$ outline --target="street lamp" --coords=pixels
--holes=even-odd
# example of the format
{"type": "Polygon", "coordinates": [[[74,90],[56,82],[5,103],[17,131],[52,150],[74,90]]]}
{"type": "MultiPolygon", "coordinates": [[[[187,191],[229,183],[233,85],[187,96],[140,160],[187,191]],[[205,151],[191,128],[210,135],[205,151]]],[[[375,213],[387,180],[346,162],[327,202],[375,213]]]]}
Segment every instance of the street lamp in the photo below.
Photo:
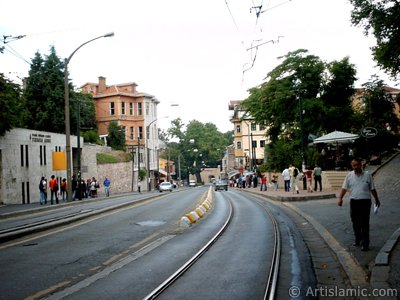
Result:
{"type": "MultiPolygon", "coordinates": [[[[68,201],[72,201],[72,178],[71,174],[72,168],[71,154],[70,133],[70,120],[69,97],[69,89],[68,82],[69,84],[68,75],[69,77],[68,69],[68,65],[70,61],[73,56],[80,48],[89,43],[98,39],[105,37],[110,37],[114,36],[114,33],[107,33],[109,34],[102,35],[92,39],[82,44],[71,53],[69,57],[65,59],[64,64],[64,89],[65,111],[65,123],[66,145],[67,167],[67,193],[68,201]]],[[[78,148],[78,154],[80,151],[80,142],[78,148]]],[[[80,175],[80,170],[78,170],[78,175],[80,175]]],[[[80,163],[78,163],[78,164],[80,168],[80,163]]]]}

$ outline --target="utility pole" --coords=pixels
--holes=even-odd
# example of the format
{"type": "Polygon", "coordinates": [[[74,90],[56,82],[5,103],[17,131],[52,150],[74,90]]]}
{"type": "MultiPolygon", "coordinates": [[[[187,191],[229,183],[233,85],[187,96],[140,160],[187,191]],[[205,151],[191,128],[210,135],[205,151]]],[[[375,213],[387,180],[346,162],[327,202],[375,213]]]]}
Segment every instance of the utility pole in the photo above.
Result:
{"type": "Polygon", "coordinates": [[[137,185],[138,190],[139,194],[141,192],[140,187],[140,137],[138,136],[137,153],[138,172],[137,185]]]}

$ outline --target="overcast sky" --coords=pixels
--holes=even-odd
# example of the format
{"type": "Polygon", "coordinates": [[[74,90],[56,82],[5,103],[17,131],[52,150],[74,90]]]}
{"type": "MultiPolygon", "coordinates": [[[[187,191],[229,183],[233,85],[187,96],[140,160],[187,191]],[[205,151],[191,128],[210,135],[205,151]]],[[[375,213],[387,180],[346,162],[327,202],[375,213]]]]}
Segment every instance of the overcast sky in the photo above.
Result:
{"type": "Polygon", "coordinates": [[[228,101],[241,100],[248,96],[247,90],[262,83],[266,75],[281,62],[278,57],[302,48],[326,61],[341,60],[347,55],[358,70],[357,88],[377,73],[386,81],[386,76],[376,68],[369,49],[374,43],[374,39],[365,37],[361,28],[351,27],[350,18],[351,5],[345,0],[188,0],[116,0],[112,1],[40,0],[35,1],[21,0],[0,0],[0,37],[26,35],[22,38],[8,43],[5,53],[0,55],[0,72],[15,80],[27,76],[31,59],[38,50],[43,55],[48,55],[50,46],[54,46],[59,57],[65,59],[82,43],[109,32],[115,32],[115,37],[97,40],[81,48],[73,57],[69,65],[70,78],[75,86],[80,86],[87,82],[97,82],[100,75],[106,77],[108,84],[136,82],[138,91],[154,95],[160,102],[158,114],[159,118],[169,115],[169,119],[160,119],[158,125],[163,129],[168,128],[170,120],[179,117],[187,124],[190,120],[213,123],[223,132],[234,129],[229,119],[232,114],[228,109],[228,101]],[[257,52],[248,48],[261,43],[257,52]],[[262,6],[261,10],[253,7],[262,6]],[[170,106],[179,103],[178,107],[170,106]]]}

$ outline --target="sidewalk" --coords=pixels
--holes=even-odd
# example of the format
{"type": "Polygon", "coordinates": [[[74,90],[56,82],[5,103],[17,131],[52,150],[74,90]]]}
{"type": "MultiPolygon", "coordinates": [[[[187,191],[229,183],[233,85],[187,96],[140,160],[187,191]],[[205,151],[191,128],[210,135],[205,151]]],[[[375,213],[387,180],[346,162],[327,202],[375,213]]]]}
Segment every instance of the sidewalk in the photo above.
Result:
{"type": "MultiPolygon", "coordinates": [[[[370,251],[362,252],[359,247],[352,246],[354,238],[349,208],[349,200],[347,192],[342,208],[337,205],[337,200],[340,190],[332,190],[310,193],[302,189],[298,195],[282,190],[274,191],[270,189],[266,191],[261,191],[257,188],[242,189],[243,191],[257,194],[276,201],[281,201],[283,205],[295,211],[310,223],[317,231],[336,255],[346,273],[359,279],[360,272],[365,275],[372,288],[398,288],[400,283],[399,273],[400,261],[400,247],[396,245],[400,235],[400,206],[398,194],[400,181],[398,176],[393,174],[397,172],[400,162],[400,155],[395,155],[379,166],[370,166],[366,169],[374,175],[374,180],[381,203],[381,207],[376,215],[371,212],[370,223],[370,251]],[[386,165],[393,160],[393,166],[386,165]],[[378,172],[385,167],[385,172],[378,172]]],[[[400,297],[400,289],[397,296],[400,297]]]]}

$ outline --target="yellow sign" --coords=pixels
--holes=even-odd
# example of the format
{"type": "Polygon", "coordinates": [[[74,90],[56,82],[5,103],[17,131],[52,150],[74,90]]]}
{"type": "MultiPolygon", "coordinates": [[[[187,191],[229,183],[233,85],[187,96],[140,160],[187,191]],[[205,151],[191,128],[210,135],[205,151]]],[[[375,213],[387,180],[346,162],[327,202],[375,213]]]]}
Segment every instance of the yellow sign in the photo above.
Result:
{"type": "Polygon", "coordinates": [[[64,152],[52,152],[52,170],[55,171],[66,170],[66,153],[64,152]]]}

